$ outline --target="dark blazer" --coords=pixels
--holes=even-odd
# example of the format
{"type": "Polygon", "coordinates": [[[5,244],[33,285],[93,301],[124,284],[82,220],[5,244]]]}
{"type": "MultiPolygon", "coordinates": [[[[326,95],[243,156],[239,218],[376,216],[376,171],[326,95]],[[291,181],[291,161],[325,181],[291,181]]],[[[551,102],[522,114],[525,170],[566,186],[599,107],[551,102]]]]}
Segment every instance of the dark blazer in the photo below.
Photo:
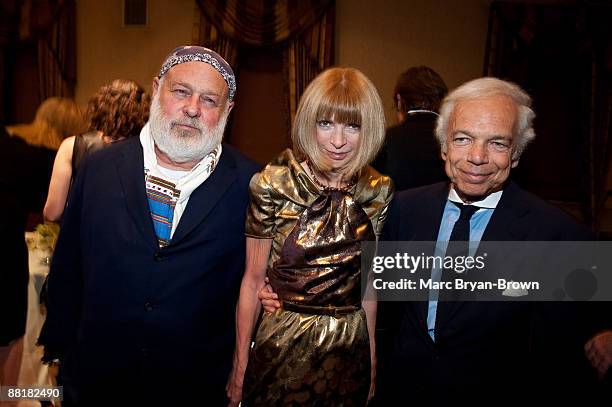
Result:
{"type": "Polygon", "coordinates": [[[193,192],[173,238],[168,246],[160,249],[156,240],[145,191],[142,148],[138,136],[99,151],[85,159],[79,171],[67,206],[50,273],[48,316],[41,337],[47,348],[63,357],[65,376],[78,391],[81,405],[92,405],[103,400],[100,390],[112,397],[122,387],[126,398],[132,396],[142,405],[163,400],[202,399],[212,406],[224,404],[224,388],[230,371],[235,337],[235,308],[245,261],[244,223],[248,199],[248,182],[259,167],[226,144],[214,173],[193,192]]]}
{"type": "Polygon", "coordinates": [[[440,148],[434,133],[436,122],[436,116],[431,113],[415,113],[408,116],[404,122],[387,130],[386,134],[385,143],[378,156],[372,164],[375,169],[382,173],[390,176],[393,180],[397,191],[417,187],[447,180],[444,168],[444,164],[440,156],[440,148]]]}
{"type": "MultiPolygon", "coordinates": [[[[529,389],[543,392],[545,380],[562,384],[557,380],[562,373],[578,374],[578,369],[586,369],[582,348],[587,335],[582,326],[578,327],[578,312],[573,304],[538,304],[523,302],[466,302],[438,304],[436,343],[427,334],[427,302],[379,303],[379,383],[378,388],[380,405],[406,405],[415,400],[427,400],[434,405],[461,401],[482,402],[496,400],[492,405],[505,404],[504,394],[522,394],[529,389]]],[[[509,181],[482,237],[482,241],[529,241],[584,240],[590,237],[589,233],[564,213],[509,181]]],[[[391,206],[382,239],[394,241],[436,241],[448,193],[448,183],[440,183],[398,193],[391,206]]],[[[574,379],[561,377],[565,381],[576,387],[574,379]]]]}
{"type": "Polygon", "coordinates": [[[24,335],[27,315],[27,303],[29,274],[28,269],[28,252],[24,234],[29,213],[41,211],[45,201],[55,155],[55,151],[28,145],[24,140],[17,136],[12,137],[4,132],[4,127],[0,125],[0,209],[2,213],[0,220],[0,258],[2,263],[0,269],[0,346],[5,346],[11,341],[24,335]]]}

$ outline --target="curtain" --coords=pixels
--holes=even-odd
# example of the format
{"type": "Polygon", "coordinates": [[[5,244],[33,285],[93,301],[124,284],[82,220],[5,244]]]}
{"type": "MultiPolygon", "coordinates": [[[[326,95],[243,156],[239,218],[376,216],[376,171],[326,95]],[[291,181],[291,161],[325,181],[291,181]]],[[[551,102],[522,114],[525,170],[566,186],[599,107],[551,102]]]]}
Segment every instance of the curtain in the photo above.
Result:
{"type": "Polygon", "coordinates": [[[602,34],[597,36],[589,50],[591,61],[590,89],[588,93],[590,97],[588,122],[590,147],[589,152],[589,171],[591,175],[590,194],[591,227],[596,233],[600,233],[602,217],[605,210],[605,206],[612,197],[612,143],[610,139],[610,132],[612,128],[612,31],[609,27],[609,22],[612,17],[612,6],[605,12],[594,12],[594,19],[606,18],[605,22],[600,20],[600,27],[606,27],[602,34]]]}
{"type": "Polygon", "coordinates": [[[581,208],[583,220],[598,233],[603,206],[609,194],[611,146],[610,137],[612,98],[612,4],[589,2],[574,4],[524,4],[499,1],[491,4],[483,74],[517,82],[532,95],[537,116],[535,126],[537,136],[532,146],[528,147],[516,172],[529,189],[545,198],[563,203],[577,202],[581,208]]]}
{"type": "Polygon", "coordinates": [[[0,123],[5,124],[8,118],[6,114],[7,100],[7,88],[6,83],[8,76],[8,71],[9,51],[12,43],[16,41],[19,19],[19,5],[16,0],[11,1],[3,0],[0,3],[0,123]]]}
{"type": "Polygon", "coordinates": [[[287,108],[286,116],[289,123],[294,115],[300,97],[307,84],[320,72],[333,64],[334,42],[335,0],[255,0],[251,1],[229,0],[197,0],[200,11],[199,26],[195,31],[194,39],[196,43],[212,48],[227,60],[239,72],[239,47],[278,47],[283,53],[285,63],[284,72],[287,108]]]}
{"type": "Polygon", "coordinates": [[[75,1],[59,1],[50,25],[42,32],[38,42],[39,81],[40,85],[41,102],[52,96],[73,97],[76,83],[76,32],[75,1]]]}
{"type": "Polygon", "coordinates": [[[209,19],[202,14],[197,14],[199,22],[195,30],[194,40],[194,44],[200,44],[216,51],[220,55],[236,70],[238,61],[238,42],[220,32],[214,24],[210,23],[209,19]]]}
{"type": "Polygon", "coordinates": [[[330,0],[251,0],[247,1],[239,0],[197,0],[203,16],[216,27],[225,36],[232,40],[242,44],[258,46],[272,45],[285,41],[290,37],[296,35],[319,20],[326,11],[334,2],[330,0]]]}
{"type": "MultiPolygon", "coordinates": [[[[15,59],[11,53],[16,49],[25,49],[31,47],[37,54],[36,70],[39,76],[32,81],[38,81],[37,105],[30,108],[35,111],[37,106],[45,99],[52,96],[73,97],[76,80],[76,41],[75,0],[2,0],[0,4],[0,92],[3,97],[0,103],[0,114],[2,119],[11,120],[7,116],[7,100],[12,100],[9,83],[13,83],[14,70],[19,70],[21,66],[15,66],[7,63],[15,59]]],[[[21,110],[28,110],[23,105],[21,110]]]]}
{"type": "Polygon", "coordinates": [[[288,78],[287,82],[289,105],[291,120],[294,118],[298,103],[301,96],[308,84],[321,72],[327,67],[333,65],[334,49],[334,8],[330,8],[322,17],[322,18],[308,29],[301,35],[290,41],[285,51],[285,61],[288,78]]]}

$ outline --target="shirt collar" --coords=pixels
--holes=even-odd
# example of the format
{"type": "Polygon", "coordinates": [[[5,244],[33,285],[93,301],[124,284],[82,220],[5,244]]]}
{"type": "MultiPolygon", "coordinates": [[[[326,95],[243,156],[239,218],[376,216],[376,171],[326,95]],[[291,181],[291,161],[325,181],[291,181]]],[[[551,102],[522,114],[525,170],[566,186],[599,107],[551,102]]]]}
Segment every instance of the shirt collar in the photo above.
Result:
{"type": "MultiPolygon", "coordinates": [[[[503,190],[501,190],[490,194],[483,199],[479,201],[473,202],[470,204],[480,208],[484,208],[495,209],[499,202],[502,196],[503,190]]],[[[464,203],[455,190],[454,187],[451,187],[449,192],[448,199],[453,202],[460,203],[464,204],[464,203]]]]}

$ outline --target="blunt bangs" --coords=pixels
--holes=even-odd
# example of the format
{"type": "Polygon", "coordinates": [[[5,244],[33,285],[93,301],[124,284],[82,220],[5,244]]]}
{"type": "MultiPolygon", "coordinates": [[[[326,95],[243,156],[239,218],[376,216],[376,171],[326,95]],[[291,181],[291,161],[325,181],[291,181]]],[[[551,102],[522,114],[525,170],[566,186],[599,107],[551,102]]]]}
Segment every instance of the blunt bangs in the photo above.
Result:
{"type": "Polygon", "coordinates": [[[351,89],[344,83],[340,83],[327,91],[322,97],[317,113],[317,120],[333,120],[338,123],[362,125],[362,107],[363,103],[361,95],[355,89],[351,89]]]}

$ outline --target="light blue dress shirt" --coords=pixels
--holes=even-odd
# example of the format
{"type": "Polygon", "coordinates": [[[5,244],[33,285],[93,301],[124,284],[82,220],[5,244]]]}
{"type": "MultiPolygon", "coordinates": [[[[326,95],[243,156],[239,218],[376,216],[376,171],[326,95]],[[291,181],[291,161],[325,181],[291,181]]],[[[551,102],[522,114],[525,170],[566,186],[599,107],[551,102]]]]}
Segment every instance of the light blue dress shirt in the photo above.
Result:
{"type": "MultiPolygon", "coordinates": [[[[480,208],[470,219],[470,236],[469,255],[474,255],[490,219],[501,197],[502,191],[498,191],[488,196],[483,200],[471,203],[471,204],[480,208]]],[[[460,209],[452,202],[463,203],[454,189],[451,189],[444,210],[440,226],[435,249],[435,256],[443,256],[446,252],[449,239],[455,223],[459,219],[460,213],[460,209]]],[[[435,342],[435,326],[438,301],[438,291],[430,290],[429,296],[427,320],[428,333],[435,342]]],[[[435,267],[432,270],[432,281],[440,281],[442,272],[441,268],[435,267]]]]}

